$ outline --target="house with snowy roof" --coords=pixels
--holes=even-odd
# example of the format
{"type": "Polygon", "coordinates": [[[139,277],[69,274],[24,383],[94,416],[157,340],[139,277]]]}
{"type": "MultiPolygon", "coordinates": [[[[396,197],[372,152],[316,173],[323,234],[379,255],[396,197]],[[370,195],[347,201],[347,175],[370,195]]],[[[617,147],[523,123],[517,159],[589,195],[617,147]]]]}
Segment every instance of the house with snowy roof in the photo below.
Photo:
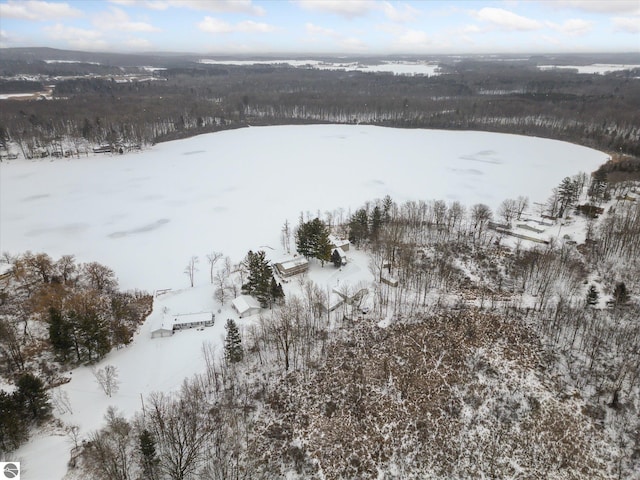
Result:
{"type": "Polygon", "coordinates": [[[238,314],[240,318],[243,318],[259,313],[261,309],[260,305],[256,299],[248,295],[241,295],[232,301],[232,306],[238,314]]]}
{"type": "Polygon", "coordinates": [[[349,250],[350,244],[349,240],[343,239],[342,239],[332,234],[328,236],[328,239],[332,247],[332,248],[336,248],[340,249],[344,252],[350,251],[349,250]]]}
{"type": "Polygon", "coordinates": [[[164,314],[161,324],[151,331],[152,338],[170,336],[174,334],[177,331],[194,328],[213,326],[215,322],[215,315],[211,312],[196,312],[198,313],[176,314],[164,314]]]}
{"type": "Polygon", "coordinates": [[[307,271],[309,267],[309,261],[304,257],[302,255],[279,262],[273,264],[277,273],[283,277],[288,277],[296,275],[307,271]]]}

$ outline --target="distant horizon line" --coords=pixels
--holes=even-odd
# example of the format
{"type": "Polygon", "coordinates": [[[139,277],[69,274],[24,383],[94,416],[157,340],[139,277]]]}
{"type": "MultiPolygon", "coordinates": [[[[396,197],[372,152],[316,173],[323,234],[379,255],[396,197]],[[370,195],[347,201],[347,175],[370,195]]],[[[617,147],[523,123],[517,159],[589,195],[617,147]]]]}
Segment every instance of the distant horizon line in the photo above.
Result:
{"type": "Polygon", "coordinates": [[[137,55],[196,56],[211,56],[227,58],[250,57],[268,57],[272,58],[295,57],[315,57],[319,56],[336,58],[341,57],[349,58],[358,57],[405,57],[409,56],[416,57],[452,57],[461,56],[476,57],[497,56],[506,57],[543,55],[544,56],[573,55],[581,56],[596,55],[637,55],[640,59],[640,51],[534,51],[512,52],[453,52],[449,53],[387,52],[369,53],[324,51],[294,52],[289,51],[245,52],[197,52],[161,50],[153,51],[128,51],[106,50],[77,50],[43,46],[23,46],[19,47],[0,46],[0,51],[33,50],[38,49],[72,53],[95,54],[137,55]]]}

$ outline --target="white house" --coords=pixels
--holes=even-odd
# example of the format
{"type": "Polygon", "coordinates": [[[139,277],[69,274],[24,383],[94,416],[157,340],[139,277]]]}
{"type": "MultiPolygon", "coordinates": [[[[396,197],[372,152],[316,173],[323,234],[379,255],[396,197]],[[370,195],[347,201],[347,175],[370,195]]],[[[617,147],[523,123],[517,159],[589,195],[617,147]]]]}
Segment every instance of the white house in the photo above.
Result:
{"type": "Polygon", "coordinates": [[[151,331],[152,338],[169,336],[177,331],[199,327],[203,328],[214,325],[215,319],[215,315],[211,312],[196,312],[198,313],[176,314],[165,314],[163,317],[162,322],[158,327],[151,331]]]}
{"type": "Polygon", "coordinates": [[[248,295],[241,295],[232,301],[232,305],[234,309],[238,312],[240,318],[244,318],[255,314],[260,312],[261,307],[256,299],[248,295]]]}

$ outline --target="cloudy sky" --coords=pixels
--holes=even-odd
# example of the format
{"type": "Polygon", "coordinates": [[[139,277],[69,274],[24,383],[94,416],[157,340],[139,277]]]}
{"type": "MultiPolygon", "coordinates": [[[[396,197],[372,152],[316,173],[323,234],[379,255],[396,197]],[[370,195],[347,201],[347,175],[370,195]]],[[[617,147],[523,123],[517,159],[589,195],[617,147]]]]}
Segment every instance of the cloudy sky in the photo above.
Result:
{"type": "Polygon", "coordinates": [[[296,0],[69,0],[65,2],[32,0],[0,0],[0,47],[45,46],[66,49],[128,52],[171,51],[223,54],[244,53],[336,53],[363,54],[418,53],[607,52],[640,52],[640,0],[514,0],[492,1],[475,0],[459,1],[296,0]]]}

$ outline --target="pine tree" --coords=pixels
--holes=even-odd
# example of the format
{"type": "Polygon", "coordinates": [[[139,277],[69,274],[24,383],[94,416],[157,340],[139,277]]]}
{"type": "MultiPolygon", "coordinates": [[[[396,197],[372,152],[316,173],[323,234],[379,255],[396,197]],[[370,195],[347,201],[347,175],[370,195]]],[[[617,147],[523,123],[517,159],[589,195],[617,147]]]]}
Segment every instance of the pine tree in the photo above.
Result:
{"type": "Polygon", "coordinates": [[[587,293],[586,300],[587,305],[593,306],[598,304],[599,297],[599,293],[594,285],[591,285],[587,293]]]}
{"type": "Polygon", "coordinates": [[[44,419],[51,413],[52,407],[49,401],[49,397],[45,387],[44,383],[41,379],[30,373],[26,373],[19,377],[16,383],[17,386],[16,397],[23,407],[25,413],[30,416],[33,420],[40,420],[44,419]]]}
{"type": "Polygon", "coordinates": [[[243,293],[253,295],[259,302],[263,308],[269,307],[271,299],[271,281],[273,274],[271,267],[265,257],[265,251],[259,251],[255,253],[249,251],[243,263],[249,272],[247,282],[242,288],[243,293]]]}
{"type": "Polygon", "coordinates": [[[616,284],[613,294],[613,298],[615,305],[622,305],[628,302],[629,298],[629,294],[626,287],[625,282],[621,282],[616,284]]]}
{"type": "Polygon", "coordinates": [[[336,247],[333,252],[331,258],[332,263],[333,263],[336,268],[340,268],[342,265],[342,259],[336,247]]]}
{"type": "Polygon", "coordinates": [[[376,242],[378,239],[380,231],[382,225],[383,217],[382,213],[379,207],[375,206],[372,213],[371,218],[371,222],[370,237],[371,241],[376,242]]]}
{"type": "Polygon", "coordinates": [[[331,244],[329,240],[329,232],[327,227],[318,217],[313,220],[308,222],[303,222],[299,227],[296,233],[296,246],[298,253],[308,258],[316,258],[321,261],[322,265],[326,262],[330,260],[331,252],[331,244]]]}
{"type": "Polygon", "coordinates": [[[330,261],[331,257],[332,246],[329,240],[328,236],[328,232],[323,224],[323,228],[318,232],[317,243],[317,249],[315,253],[315,257],[320,260],[322,268],[324,265],[324,263],[330,261]]]}
{"type": "Polygon", "coordinates": [[[73,342],[70,322],[64,319],[60,311],[53,307],[49,308],[49,339],[55,352],[62,357],[62,361],[66,361],[70,352],[73,347],[73,342]]]}
{"type": "Polygon", "coordinates": [[[349,239],[353,244],[359,245],[369,237],[368,214],[365,209],[358,209],[352,217],[349,223],[349,239]]]}
{"type": "Polygon", "coordinates": [[[28,427],[27,420],[22,403],[17,399],[17,392],[9,394],[0,389],[0,452],[9,452],[14,450],[28,439],[28,427]]]}
{"type": "Polygon", "coordinates": [[[280,284],[276,282],[275,278],[271,277],[270,293],[272,302],[277,303],[279,303],[283,298],[284,300],[284,292],[281,285],[280,284]]]}
{"type": "Polygon", "coordinates": [[[233,319],[228,319],[224,328],[227,330],[227,334],[225,338],[224,347],[225,357],[229,362],[234,363],[240,362],[243,357],[242,342],[239,330],[233,319]]]}
{"type": "Polygon", "coordinates": [[[157,477],[157,466],[159,463],[156,450],[156,442],[153,436],[147,429],[143,429],[138,438],[139,442],[138,450],[140,455],[140,461],[143,473],[144,473],[144,478],[151,480],[155,480],[157,477]]]}

